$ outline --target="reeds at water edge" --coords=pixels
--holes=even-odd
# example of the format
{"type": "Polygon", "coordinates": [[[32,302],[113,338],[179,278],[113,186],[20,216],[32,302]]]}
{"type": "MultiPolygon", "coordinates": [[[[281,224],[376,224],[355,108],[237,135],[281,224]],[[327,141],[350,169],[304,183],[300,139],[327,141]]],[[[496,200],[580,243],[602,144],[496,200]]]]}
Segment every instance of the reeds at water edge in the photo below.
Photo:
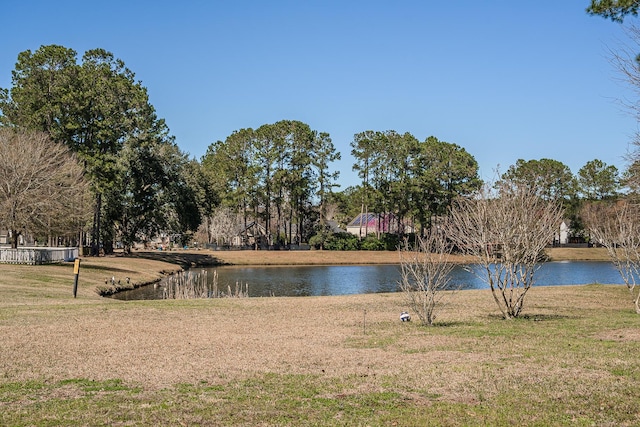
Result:
{"type": "Polygon", "coordinates": [[[200,272],[188,270],[171,276],[166,279],[163,284],[163,299],[187,299],[210,298],[222,298],[226,297],[235,298],[242,298],[249,297],[248,283],[244,284],[236,282],[234,290],[229,284],[226,293],[218,289],[218,272],[214,270],[211,286],[208,282],[208,270],[201,270],[200,272]]]}

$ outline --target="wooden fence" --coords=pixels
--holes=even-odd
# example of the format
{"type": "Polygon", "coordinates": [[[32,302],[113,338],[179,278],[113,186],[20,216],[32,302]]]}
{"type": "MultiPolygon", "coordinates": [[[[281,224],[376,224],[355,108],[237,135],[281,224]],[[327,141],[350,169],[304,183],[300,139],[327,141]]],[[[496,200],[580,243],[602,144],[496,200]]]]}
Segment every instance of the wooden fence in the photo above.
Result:
{"type": "Polygon", "coordinates": [[[15,264],[28,264],[32,265],[41,264],[47,264],[73,261],[78,255],[78,248],[66,248],[45,247],[41,248],[20,248],[16,249],[0,248],[0,263],[15,264]]]}

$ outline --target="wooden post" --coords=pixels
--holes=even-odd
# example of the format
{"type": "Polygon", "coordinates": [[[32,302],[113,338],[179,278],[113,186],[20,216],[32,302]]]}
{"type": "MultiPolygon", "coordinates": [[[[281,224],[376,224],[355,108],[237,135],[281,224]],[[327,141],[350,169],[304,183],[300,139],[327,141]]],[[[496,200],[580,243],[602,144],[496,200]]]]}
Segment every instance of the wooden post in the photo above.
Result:
{"type": "Polygon", "coordinates": [[[75,299],[77,294],[78,280],[80,263],[80,259],[76,258],[74,262],[74,277],[75,275],[74,281],[73,292],[73,296],[75,299]]]}
{"type": "Polygon", "coordinates": [[[366,309],[364,309],[363,312],[363,332],[365,336],[366,334],[366,309]]]}

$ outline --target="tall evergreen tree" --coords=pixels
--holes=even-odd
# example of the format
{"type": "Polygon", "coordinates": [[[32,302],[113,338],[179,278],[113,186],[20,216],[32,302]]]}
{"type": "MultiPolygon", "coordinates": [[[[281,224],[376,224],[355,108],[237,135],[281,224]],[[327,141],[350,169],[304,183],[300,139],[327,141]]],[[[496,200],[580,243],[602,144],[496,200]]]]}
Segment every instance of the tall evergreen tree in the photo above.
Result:
{"type": "Polygon", "coordinates": [[[598,159],[587,162],[578,172],[577,177],[580,192],[585,199],[590,200],[602,200],[615,198],[620,188],[619,174],[617,169],[614,165],[609,165],[598,159]]]}
{"type": "Polygon", "coordinates": [[[319,209],[320,225],[323,226],[326,219],[326,206],[327,200],[333,189],[337,186],[336,181],[339,176],[339,171],[331,171],[330,168],[331,163],[341,159],[341,155],[336,150],[328,133],[313,131],[313,144],[312,163],[315,169],[318,187],[317,192],[319,200],[319,209]]]}
{"type": "Polygon", "coordinates": [[[0,102],[3,123],[48,132],[54,141],[67,144],[81,158],[94,195],[94,217],[91,236],[93,253],[97,254],[101,246],[103,202],[103,194],[114,192],[114,184],[118,182],[119,156],[127,140],[138,138],[157,124],[151,123],[158,120],[148,98],[146,89],[134,79],[134,73],[126,67],[123,61],[115,58],[113,54],[103,49],[88,50],[82,57],[82,62],[78,65],[75,51],[57,45],[41,46],[36,52],[27,51],[20,53],[12,78],[12,89],[2,91],[0,102]]]}
{"type": "Polygon", "coordinates": [[[518,159],[515,165],[510,166],[508,170],[501,177],[501,182],[513,183],[514,185],[530,187],[538,196],[548,200],[559,200],[565,203],[570,201],[576,194],[576,181],[569,167],[557,160],[543,158],[539,160],[532,160],[526,161],[522,159],[518,159]]]}
{"type": "Polygon", "coordinates": [[[637,0],[591,0],[591,3],[587,9],[587,12],[593,15],[600,15],[613,21],[618,22],[622,22],[626,16],[637,16],[640,6],[640,2],[637,0]]]}

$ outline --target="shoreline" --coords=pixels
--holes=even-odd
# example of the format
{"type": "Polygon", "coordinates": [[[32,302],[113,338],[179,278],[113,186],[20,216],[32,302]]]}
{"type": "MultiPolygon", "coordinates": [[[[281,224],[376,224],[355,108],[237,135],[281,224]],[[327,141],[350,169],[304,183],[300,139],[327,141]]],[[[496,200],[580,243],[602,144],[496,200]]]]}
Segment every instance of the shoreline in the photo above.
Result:
{"type": "MultiPolygon", "coordinates": [[[[178,250],[166,252],[165,260],[174,253],[182,254],[181,258],[188,258],[192,256],[190,267],[239,266],[269,266],[334,265],[351,265],[400,264],[400,259],[397,251],[337,251],[315,250],[298,251],[228,250],[224,251],[202,250],[178,250]]],[[[546,249],[550,261],[611,261],[605,248],[566,247],[546,249]]],[[[450,258],[452,262],[461,263],[469,263],[473,261],[470,257],[462,255],[452,255],[450,258]]]]}
{"type": "MultiPolygon", "coordinates": [[[[250,266],[271,267],[336,265],[400,265],[399,253],[395,251],[333,251],[313,250],[297,251],[231,250],[219,251],[191,249],[179,249],[166,251],[135,251],[126,256],[122,254],[98,258],[86,258],[86,264],[113,264],[113,260],[124,265],[137,261],[143,261],[149,263],[145,268],[154,268],[157,273],[152,279],[134,280],[129,283],[122,282],[113,284],[97,284],[95,288],[97,294],[102,297],[108,297],[122,291],[134,289],[160,281],[162,278],[190,268],[203,268],[229,266],[246,267],[250,266]]],[[[546,248],[550,261],[610,261],[605,248],[546,248]]],[[[452,255],[451,260],[456,263],[472,263],[470,256],[452,255]]]]}

